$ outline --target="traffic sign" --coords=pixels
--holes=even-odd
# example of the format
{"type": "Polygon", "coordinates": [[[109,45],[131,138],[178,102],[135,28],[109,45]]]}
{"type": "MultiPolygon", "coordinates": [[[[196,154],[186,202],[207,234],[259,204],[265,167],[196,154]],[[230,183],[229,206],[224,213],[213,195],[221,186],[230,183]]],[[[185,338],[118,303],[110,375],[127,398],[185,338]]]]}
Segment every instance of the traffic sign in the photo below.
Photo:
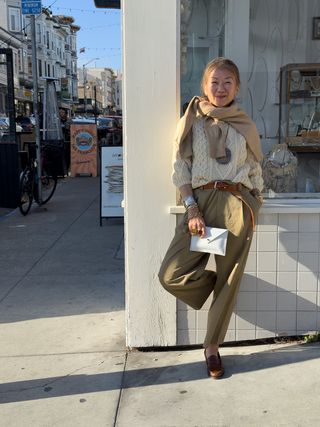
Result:
{"type": "Polygon", "coordinates": [[[21,4],[22,8],[21,10],[23,15],[30,15],[41,14],[42,9],[41,0],[27,1],[29,0],[22,0],[21,4]]]}

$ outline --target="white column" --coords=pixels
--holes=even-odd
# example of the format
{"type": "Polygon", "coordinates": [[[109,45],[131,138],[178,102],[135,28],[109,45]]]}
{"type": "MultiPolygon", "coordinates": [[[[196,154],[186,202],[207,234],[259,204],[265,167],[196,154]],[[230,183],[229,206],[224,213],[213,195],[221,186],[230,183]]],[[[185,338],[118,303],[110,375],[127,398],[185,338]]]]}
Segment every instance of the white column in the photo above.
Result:
{"type": "Polygon", "coordinates": [[[124,124],[125,207],[125,243],[127,344],[129,347],[174,345],[176,341],[176,300],[162,289],[157,276],[161,261],[174,233],[176,216],[169,214],[169,205],[175,205],[175,190],[171,182],[172,143],[179,111],[178,105],[179,97],[179,24],[180,16],[178,0],[122,0],[123,23],[123,100],[124,124]]]}

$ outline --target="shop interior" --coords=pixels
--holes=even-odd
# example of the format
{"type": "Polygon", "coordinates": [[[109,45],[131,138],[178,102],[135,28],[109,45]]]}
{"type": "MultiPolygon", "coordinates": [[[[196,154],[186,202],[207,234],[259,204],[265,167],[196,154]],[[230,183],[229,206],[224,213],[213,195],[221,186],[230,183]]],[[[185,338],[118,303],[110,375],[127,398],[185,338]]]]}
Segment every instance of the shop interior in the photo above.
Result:
{"type": "MultiPolygon", "coordinates": [[[[264,194],[266,198],[320,198],[320,3],[316,0],[250,0],[250,5],[244,26],[249,22],[248,46],[243,46],[244,54],[248,56],[247,72],[241,72],[242,88],[238,101],[257,124],[265,157],[262,164],[265,183],[264,194]]],[[[181,107],[199,92],[201,74],[207,62],[215,56],[225,56],[226,42],[232,31],[229,27],[227,17],[230,3],[225,0],[181,0],[181,38],[180,42],[181,60],[181,76],[180,85],[181,107]]]]}

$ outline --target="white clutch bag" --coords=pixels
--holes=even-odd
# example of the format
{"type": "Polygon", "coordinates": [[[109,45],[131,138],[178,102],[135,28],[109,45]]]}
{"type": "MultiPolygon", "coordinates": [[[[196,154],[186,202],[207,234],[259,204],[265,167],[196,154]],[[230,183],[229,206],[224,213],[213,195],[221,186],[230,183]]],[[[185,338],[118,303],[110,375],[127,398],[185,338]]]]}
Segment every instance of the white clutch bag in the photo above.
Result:
{"type": "Polygon", "coordinates": [[[205,237],[201,237],[197,235],[192,235],[191,238],[190,250],[193,251],[203,252],[216,254],[225,256],[226,250],[226,246],[227,242],[228,230],[219,228],[210,227],[206,227],[206,233],[205,237]]]}

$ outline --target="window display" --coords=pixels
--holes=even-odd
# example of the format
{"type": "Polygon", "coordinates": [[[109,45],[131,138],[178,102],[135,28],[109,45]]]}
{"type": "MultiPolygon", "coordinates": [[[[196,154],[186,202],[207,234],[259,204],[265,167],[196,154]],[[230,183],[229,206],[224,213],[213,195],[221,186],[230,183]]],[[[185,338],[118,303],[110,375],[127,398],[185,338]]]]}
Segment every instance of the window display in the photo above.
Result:
{"type": "MultiPolygon", "coordinates": [[[[318,60],[320,56],[320,45],[318,40],[312,37],[314,18],[320,16],[320,3],[316,0],[303,0],[299,1],[281,0],[281,6],[271,1],[250,0],[250,9],[247,15],[238,18],[248,19],[249,25],[248,45],[243,45],[240,50],[243,61],[241,71],[241,85],[242,91],[236,100],[256,123],[261,139],[265,159],[263,163],[265,169],[265,197],[293,198],[320,197],[320,64],[318,60]]],[[[207,62],[214,57],[232,54],[232,58],[237,57],[237,52],[233,50],[237,40],[236,29],[231,32],[233,11],[225,0],[180,0],[181,22],[180,50],[181,54],[180,94],[181,112],[193,96],[199,92],[201,74],[207,62]]]]}
{"type": "Polygon", "coordinates": [[[281,95],[280,118],[280,134],[291,150],[297,152],[320,152],[320,64],[289,64],[281,68],[281,83],[280,89],[281,95]]]}
{"type": "MultiPolygon", "coordinates": [[[[292,154],[293,152],[297,160],[293,160],[293,156],[285,156],[290,163],[281,166],[283,175],[288,167],[290,170],[290,179],[282,180],[281,188],[273,188],[267,178],[266,187],[280,193],[296,193],[300,197],[310,197],[312,192],[312,197],[319,197],[320,187],[320,68],[320,64],[310,63],[305,64],[289,64],[282,67],[280,71],[280,90],[279,127],[280,143],[286,145],[292,154]]],[[[267,167],[267,160],[264,165],[267,167]]],[[[270,158],[270,154],[266,157],[270,158]]]]}

